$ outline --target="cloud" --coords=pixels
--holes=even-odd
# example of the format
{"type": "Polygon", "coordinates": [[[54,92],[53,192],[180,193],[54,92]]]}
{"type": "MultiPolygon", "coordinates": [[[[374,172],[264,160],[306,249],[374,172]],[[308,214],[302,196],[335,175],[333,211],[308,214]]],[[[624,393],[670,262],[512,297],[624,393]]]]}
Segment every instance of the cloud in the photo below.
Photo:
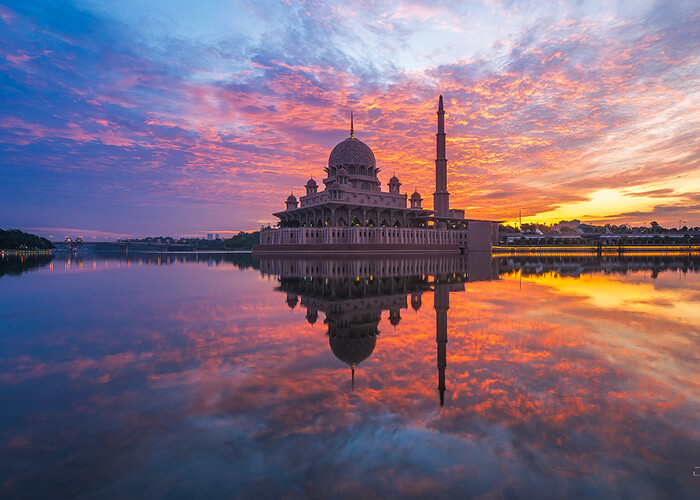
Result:
{"type": "MultiPolygon", "coordinates": [[[[209,211],[209,226],[228,220],[232,230],[253,229],[277,207],[289,189],[299,189],[310,175],[320,176],[329,151],[347,135],[349,111],[356,113],[356,135],[372,147],[384,173],[396,171],[405,186],[417,187],[424,195],[432,193],[436,96],[443,92],[447,108],[449,175],[453,206],[466,207],[472,217],[513,218],[518,209],[533,216],[578,203],[602,188],[661,194],[675,178],[698,174],[698,61],[698,8],[689,2],[633,12],[578,12],[575,2],[545,15],[533,4],[533,17],[507,3],[492,2],[472,10],[448,2],[440,4],[400,2],[390,8],[371,2],[342,11],[331,5],[245,5],[253,23],[217,40],[179,38],[159,25],[156,37],[135,19],[114,19],[100,11],[82,10],[67,2],[31,5],[17,4],[2,10],[9,36],[0,58],[5,88],[0,136],[3,167],[10,172],[12,191],[3,192],[8,207],[22,202],[19,193],[38,191],[47,204],[56,204],[69,192],[104,215],[120,204],[140,207],[139,224],[125,218],[110,230],[144,234],[168,224],[174,233],[197,232],[202,227],[180,226],[155,215],[155,206],[209,211]],[[443,55],[418,67],[402,55],[434,32],[425,18],[452,16],[454,25],[475,14],[487,31],[497,13],[509,28],[490,46],[468,47],[469,53],[460,53],[455,38],[447,38],[443,55]],[[362,25],[378,30],[373,36],[362,25]]],[[[20,225],[62,225],[66,222],[18,219],[20,225]]],[[[94,226],[94,219],[77,214],[79,225],[94,226]]]]}

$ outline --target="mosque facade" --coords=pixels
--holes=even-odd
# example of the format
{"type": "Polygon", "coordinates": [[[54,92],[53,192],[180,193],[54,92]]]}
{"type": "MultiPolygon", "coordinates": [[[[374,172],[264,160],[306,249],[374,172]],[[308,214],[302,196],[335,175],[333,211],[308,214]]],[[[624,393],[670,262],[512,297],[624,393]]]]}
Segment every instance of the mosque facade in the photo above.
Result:
{"type": "Polygon", "coordinates": [[[446,140],[443,99],[440,95],[437,114],[434,210],[424,209],[422,195],[416,190],[410,194],[402,192],[400,179],[394,174],[388,182],[388,191],[382,191],[378,174],[381,170],[370,147],[355,137],[352,117],[349,137],[335,146],[331,151],[321,187],[312,176],[305,185],[305,194],[298,199],[292,193],[286,200],[285,209],[272,214],[280,219],[279,227],[261,230],[260,243],[253,250],[258,253],[314,252],[339,251],[351,253],[355,251],[429,251],[446,252],[489,251],[498,238],[498,222],[466,219],[464,210],[450,209],[447,175],[446,140]]]}

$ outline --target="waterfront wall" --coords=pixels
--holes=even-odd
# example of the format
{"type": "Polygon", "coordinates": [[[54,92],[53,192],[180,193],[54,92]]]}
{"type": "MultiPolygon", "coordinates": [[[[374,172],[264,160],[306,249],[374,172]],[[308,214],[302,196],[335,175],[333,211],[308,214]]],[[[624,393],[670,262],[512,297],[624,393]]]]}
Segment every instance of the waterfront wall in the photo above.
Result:
{"type": "Polygon", "coordinates": [[[27,256],[46,255],[50,255],[55,251],[51,249],[0,249],[0,256],[27,256]]]}
{"type": "Polygon", "coordinates": [[[475,251],[491,251],[494,235],[493,223],[486,221],[471,221],[466,229],[404,228],[355,226],[351,227],[310,227],[267,229],[262,230],[260,234],[260,244],[253,250],[266,251],[348,251],[442,251],[446,252],[475,251]]]}
{"type": "Polygon", "coordinates": [[[467,230],[442,230],[418,228],[399,228],[354,226],[352,227],[309,227],[270,229],[262,230],[260,236],[260,246],[279,245],[341,245],[345,244],[358,245],[451,245],[458,246],[467,244],[467,230]]]}
{"type": "Polygon", "coordinates": [[[497,243],[499,238],[498,231],[498,223],[494,223],[489,221],[468,221],[467,238],[467,250],[473,252],[490,252],[492,248],[492,245],[497,243]]]}
{"type": "Polygon", "coordinates": [[[448,283],[455,278],[462,282],[467,275],[470,281],[498,278],[498,270],[494,267],[497,262],[490,253],[476,252],[466,256],[454,255],[395,256],[351,257],[336,257],[314,258],[297,255],[263,257],[260,261],[260,272],[264,275],[276,275],[286,278],[306,279],[310,277],[321,278],[312,281],[320,283],[325,279],[349,279],[413,277],[439,276],[441,281],[448,283]]]}

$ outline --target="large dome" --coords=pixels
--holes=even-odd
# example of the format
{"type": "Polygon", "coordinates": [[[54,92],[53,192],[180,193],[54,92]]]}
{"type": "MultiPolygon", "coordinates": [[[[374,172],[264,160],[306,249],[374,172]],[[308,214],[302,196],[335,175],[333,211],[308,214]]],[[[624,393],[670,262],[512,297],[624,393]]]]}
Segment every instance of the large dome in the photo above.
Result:
{"type": "Polygon", "coordinates": [[[376,167],[376,161],[373,152],[366,144],[359,140],[354,138],[348,138],[335,146],[330,155],[328,165],[337,167],[343,165],[352,165],[370,167],[376,167]]]}
{"type": "Polygon", "coordinates": [[[357,365],[366,359],[373,353],[376,343],[377,336],[376,329],[374,334],[345,334],[329,333],[329,341],[331,349],[336,358],[353,367],[357,365]]]}

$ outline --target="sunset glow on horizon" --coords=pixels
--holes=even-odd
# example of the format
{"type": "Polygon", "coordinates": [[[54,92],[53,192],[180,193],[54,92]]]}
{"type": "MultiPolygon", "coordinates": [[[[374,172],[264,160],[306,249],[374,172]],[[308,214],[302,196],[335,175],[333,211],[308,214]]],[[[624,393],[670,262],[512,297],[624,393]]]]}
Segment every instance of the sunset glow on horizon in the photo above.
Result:
{"type": "Polygon", "coordinates": [[[348,137],[352,110],[356,137],[374,150],[383,190],[394,171],[402,183],[402,192],[419,191],[430,209],[435,188],[435,138],[438,95],[445,96],[450,207],[466,209],[466,217],[507,221],[551,223],[575,218],[588,222],[700,226],[700,4],[694,1],[538,2],[526,0],[349,2],[212,0],[206,2],[65,0],[9,1],[0,7],[2,85],[0,227],[36,228],[50,235],[68,228],[87,237],[226,234],[274,223],[291,190],[298,196],[311,175],[320,182],[332,146],[348,137]]]}

